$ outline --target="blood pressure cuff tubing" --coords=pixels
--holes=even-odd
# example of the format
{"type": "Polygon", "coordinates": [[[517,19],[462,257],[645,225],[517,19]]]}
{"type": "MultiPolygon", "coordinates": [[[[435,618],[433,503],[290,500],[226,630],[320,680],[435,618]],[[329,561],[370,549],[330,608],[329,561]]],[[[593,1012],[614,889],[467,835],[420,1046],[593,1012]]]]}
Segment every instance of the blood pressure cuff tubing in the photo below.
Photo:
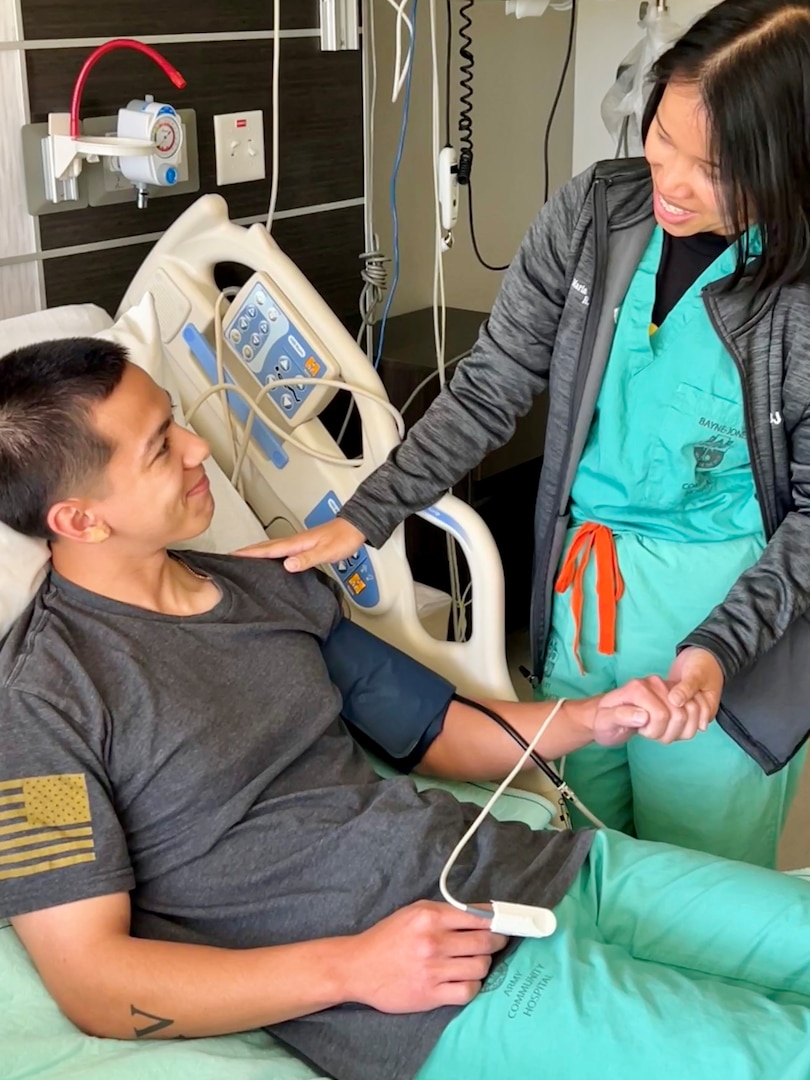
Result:
{"type": "Polygon", "coordinates": [[[342,716],[359,743],[406,773],[417,765],[441,730],[455,690],[451,683],[397,649],[384,642],[347,619],[343,619],[321,647],[330,678],[342,695],[342,716]]]}

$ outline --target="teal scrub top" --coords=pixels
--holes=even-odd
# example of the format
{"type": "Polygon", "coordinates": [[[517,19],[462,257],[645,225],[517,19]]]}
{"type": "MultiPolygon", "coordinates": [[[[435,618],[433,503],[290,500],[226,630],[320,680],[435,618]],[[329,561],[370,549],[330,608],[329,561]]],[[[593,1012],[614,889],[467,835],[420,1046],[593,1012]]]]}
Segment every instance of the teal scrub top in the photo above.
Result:
{"type": "MultiPolygon", "coordinates": [[[[614,340],[588,440],[573,485],[571,499],[572,522],[577,525],[590,521],[609,526],[612,530],[679,542],[723,540],[764,534],[747,444],[741,381],[736,366],[711,325],[700,291],[708,284],[732,273],[736,265],[738,244],[731,244],[695,282],[656,330],[650,323],[664,234],[656,227],[618,314],[614,340]]],[[[752,234],[749,248],[756,254],[759,238],[752,234]]]]}

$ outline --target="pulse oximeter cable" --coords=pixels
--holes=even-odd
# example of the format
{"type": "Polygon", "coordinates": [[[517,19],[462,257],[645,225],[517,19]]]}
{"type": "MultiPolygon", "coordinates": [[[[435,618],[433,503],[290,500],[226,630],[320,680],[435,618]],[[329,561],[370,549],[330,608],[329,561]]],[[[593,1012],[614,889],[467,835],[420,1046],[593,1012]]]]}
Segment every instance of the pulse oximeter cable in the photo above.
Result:
{"type": "Polygon", "coordinates": [[[447,879],[461,852],[486,818],[497,801],[521,770],[544,734],[566,700],[562,697],[556,703],[519,759],[511,771],[494,792],[475,820],[462,837],[446,862],[439,879],[439,888],[444,899],[450,904],[463,912],[487,915],[491,913],[476,907],[463,903],[452,896],[447,886],[447,879]]]}
{"type": "MultiPolygon", "coordinates": [[[[453,698],[461,704],[481,712],[494,722],[524,750],[528,748],[531,761],[542,771],[558,791],[563,800],[571,803],[598,828],[606,827],[581,801],[573,790],[547,761],[540,756],[534,749],[539,736],[530,745],[522,735],[503,717],[494,710],[480,702],[474,701],[456,693],[453,698]]],[[[546,725],[550,722],[547,718],[546,725]]]]}

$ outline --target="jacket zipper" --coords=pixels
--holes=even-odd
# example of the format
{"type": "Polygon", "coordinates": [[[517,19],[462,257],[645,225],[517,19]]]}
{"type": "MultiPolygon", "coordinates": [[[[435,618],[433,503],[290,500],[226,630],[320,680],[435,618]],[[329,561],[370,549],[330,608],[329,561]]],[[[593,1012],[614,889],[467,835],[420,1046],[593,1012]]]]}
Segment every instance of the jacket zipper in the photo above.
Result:
{"type": "MultiPolygon", "coordinates": [[[[568,430],[571,434],[575,426],[575,416],[580,405],[593,351],[598,325],[600,305],[597,301],[603,292],[606,275],[608,232],[607,199],[607,188],[611,182],[608,178],[596,177],[593,183],[594,217],[594,278],[577,362],[577,379],[569,411],[568,430]]],[[[535,575],[533,589],[542,589],[544,607],[543,642],[547,642],[551,619],[553,597],[549,595],[549,581],[553,579],[554,569],[551,565],[551,552],[549,552],[542,577],[535,575]]],[[[560,471],[560,484],[557,494],[558,516],[565,515],[571,487],[565,483],[569,470],[571,449],[560,471]]],[[[541,660],[537,655],[538,630],[533,625],[532,632],[533,663],[536,671],[541,660]]]]}
{"type": "Polygon", "coordinates": [[[760,463],[752,441],[752,434],[754,430],[754,420],[745,375],[745,368],[735,344],[728,336],[716,317],[709,297],[704,294],[703,299],[712,326],[720,341],[724,344],[732,358],[740,379],[746,427],[746,435],[756,492],[767,540],[773,536],[775,529],[770,518],[770,507],[766,501],[760,463]]]}
{"type": "MultiPolygon", "coordinates": [[[[608,245],[607,190],[610,179],[597,177],[593,182],[594,196],[594,279],[577,363],[577,382],[572,399],[568,420],[568,431],[573,432],[577,413],[581,404],[584,387],[592,358],[601,307],[601,296],[605,284],[607,261],[604,255],[608,245]]],[[[565,491],[570,462],[569,456],[561,473],[562,479],[558,503],[560,516],[566,512],[570,491],[570,484],[565,491]]]]}

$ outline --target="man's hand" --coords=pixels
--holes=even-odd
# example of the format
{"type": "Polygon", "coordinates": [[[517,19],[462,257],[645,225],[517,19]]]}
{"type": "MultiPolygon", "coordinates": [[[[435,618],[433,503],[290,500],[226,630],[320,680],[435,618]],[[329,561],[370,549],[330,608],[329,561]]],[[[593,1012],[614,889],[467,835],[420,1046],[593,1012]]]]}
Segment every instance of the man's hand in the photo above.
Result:
{"type": "Polygon", "coordinates": [[[619,745],[626,740],[617,732],[611,735],[609,709],[619,705],[634,706],[648,715],[648,721],[636,731],[640,736],[666,744],[691,739],[699,732],[705,731],[716,715],[723,686],[723,676],[718,663],[710,653],[698,648],[688,648],[675,661],[667,681],[656,675],[632,680],[624,686],[603,696],[596,716],[611,741],[605,742],[597,731],[594,738],[605,745],[619,745]]]}
{"type": "Polygon", "coordinates": [[[357,528],[344,519],[336,518],[329,522],[289,537],[248,546],[231,553],[236,556],[284,559],[284,568],[290,572],[300,572],[324,564],[333,563],[352,555],[364,544],[365,538],[357,528]]]}
{"type": "Polygon", "coordinates": [[[650,720],[649,714],[643,706],[638,706],[636,702],[630,702],[618,691],[613,691],[600,698],[593,699],[596,706],[593,724],[593,741],[605,747],[617,747],[625,744],[635,735],[641,733],[650,720]]]}
{"type": "MultiPolygon", "coordinates": [[[[670,685],[658,675],[635,679],[603,696],[599,703],[599,715],[604,713],[609,721],[610,714],[606,711],[620,705],[633,706],[647,714],[648,720],[634,732],[642,737],[667,744],[677,741],[692,739],[700,728],[700,718],[703,701],[700,695],[687,702],[684,706],[679,708],[672,705],[669,700],[670,685]]],[[[606,743],[596,734],[595,740],[606,745],[619,745],[628,740],[620,738],[606,743]]]]}
{"type": "Polygon", "coordinates": [[[476,996],[490,968],[492,955],[505,947],[508,938],[489,932],[490,919],[462,912],[447,904],[428,901],[419,901],[398,911],[354,938],[352,985],[347,997],[385,1013],[404,1013],[425,1011],[448,1005],[465,1005],[476,996]]]}

